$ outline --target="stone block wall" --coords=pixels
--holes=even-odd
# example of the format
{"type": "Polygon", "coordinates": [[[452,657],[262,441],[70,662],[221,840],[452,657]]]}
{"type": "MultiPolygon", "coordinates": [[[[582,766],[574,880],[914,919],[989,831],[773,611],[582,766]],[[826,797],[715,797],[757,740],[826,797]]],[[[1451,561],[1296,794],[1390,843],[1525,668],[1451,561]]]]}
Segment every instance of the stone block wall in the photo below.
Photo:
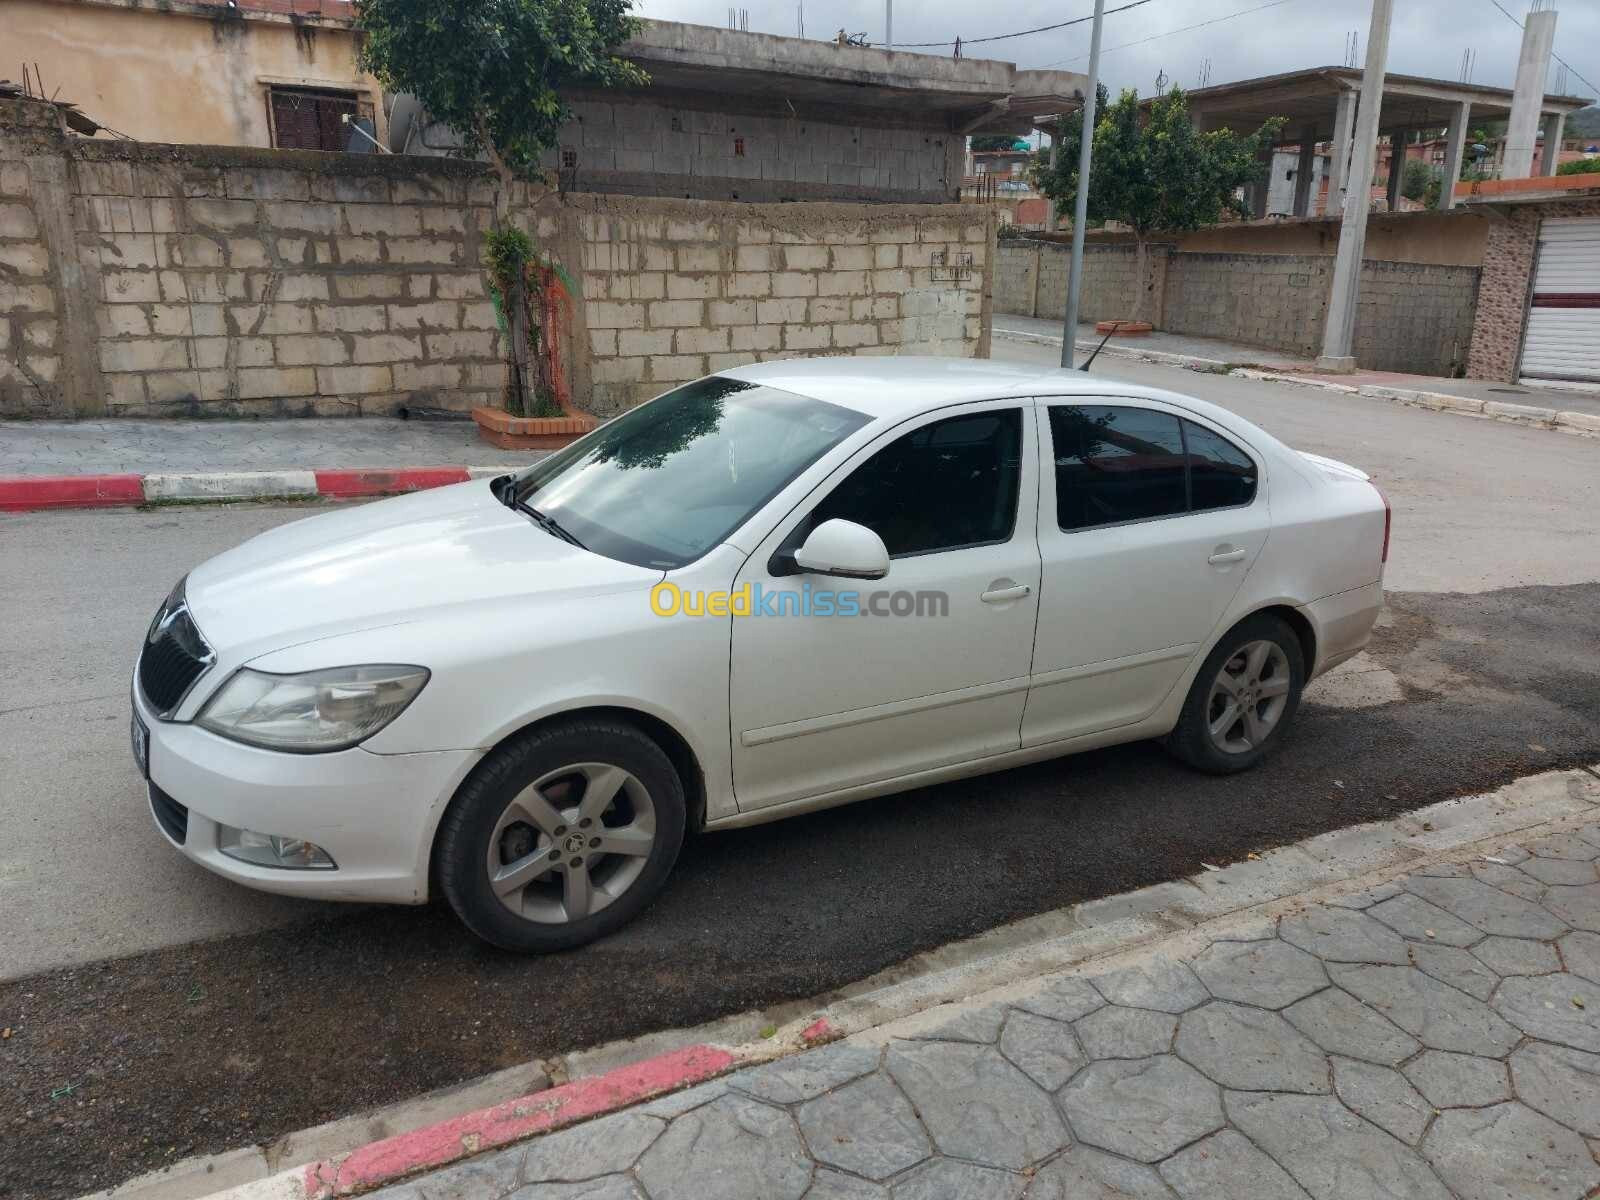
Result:
{"type": "MultiPolygon", "coordinates": [[[[457,161],[67,139],[48,105],[0,101],[0,415],[359,415],[423,406],[459,409],[500,401],[504,382],[500,324],[481,262],[482,235],[495,217],[497,181],[478,164],[457,161]]],[[[579,406],[605,415],[701,374],[741,362],[800,354],[987,353],[993,216],[959,205],[747,204],[551,192],[518,184],[506,209],[579,284],[561,340],[571,393],[579,406]]]]}
{"type": "MultiPolygon", "coordinates": [[[[1173,252],[1173,247],[1152,244],[1146,284],[1151,289],[1150,320],[1163,331],[1241,343],[1314,358],[1321,346],[1334,259],[1326,255],[1173,252]]],[[[1355,340],[1356,357],[1364,368],[1449,376],[1463,372],[1479,302],[1479,271],[1477,267],[1369,260],[1364,263],[1355,340]]],[[[1063,311],[1069,250],[1065,243],[1007,239],[997,244],[994,312],[1053,318],[1063,311]]],[[[1102,320],[1129,315],[1135,275],[1135,250],[1130,244],[1086,245],[1082,320],[1102,320]]]]}

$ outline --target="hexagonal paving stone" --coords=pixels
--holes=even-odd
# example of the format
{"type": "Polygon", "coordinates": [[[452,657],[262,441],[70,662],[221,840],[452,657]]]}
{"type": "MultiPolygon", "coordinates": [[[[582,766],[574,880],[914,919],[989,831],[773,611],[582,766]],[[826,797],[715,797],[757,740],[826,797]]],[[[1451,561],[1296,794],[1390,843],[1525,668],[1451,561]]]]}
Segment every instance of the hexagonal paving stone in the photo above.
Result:
{"type": "Polygon", "coordinates": [[[1282,919],[1279,929],[1280,936],[1287,942],[1327,962],[1385,963],[1404,964],[1409,961],[1404,940],[1391,929],[1361,912],[1319,906],[1282,919]]]}
{"type": "Polygon", "coordinates": [[[1427,944],[1412,945],[1413,963],[1425,973],[1480,1000],[1487,1000],[1499,982],[1499,977],[1485,966],[1468,950],[1453,946],[1442,946],[1427,944]]]}
{"type": "Polygon", "coordinates": [[[1472,948],[1471,953],[1493,972],[1500,976],[1531,975],[1543,974],[1560,970],[1560,964],[1555,946],[1529,939],[1492,936],[1487,938],[1472,948]]]}
{"type": "MultiPolygon", "coordinates": [[[[648,1200],[633,1181],[625,1175],[614,1175],[580,1182],[531,1184],[509,1194],[505,1200],[648,1200]]],[[[484,1200],[485,1192],[466,1192],[457,1197],[447,1193],[435,1193],[430,1176],[426,1181],[430,1186],[421,1196],[423,1200],[470,1200],[484,1200]]]]}
{"type": "Polygon", "coordinates": [[[940,1152],[986,1165],[1020,1169],[1042,1160],[1071,1142],[1069,1135],[1049,1096],[994,1047],[952,1042],[894,1042],[889,1049],[885,1066],[911,1101],[940,1152]]]}
{"type": "Polygon", "coordinates": [[[1205,949],[1191,965],[1206,987],[1219,999],[1249,1003],[1266,1008],[1280,1009],[1328,985],[1328,977],[1321,963],[1312,955],[1277,938],[1255,941],[1217,941],[1205,949]]]}
{"type": "Polygon", "coordinates": [[[1242,1196],[1254,1200],[1304,1200],[1305,1193],[1281,1167],[1237,1132],[1226,1129],[1187,1148],[1163,1162],[1158,1169],[1164,1180],[1185,1200],[1239,1200],[1242,1196]]]}
{"type": "Polygon", "coordinates": [[[1335,982],[1432,1048],[1498,1055],[1506,1054],[1519,1039],[1518,1032],[1485,1003],[1443,984],[1413,967],[1340,964],[1329,968],[1335,982]]]}
{"type": "Polygon", "coordinates": [[[1323,1052],[1294,1029],[1281,1015],[1219,1000],[1183,1015],[1174,1046],[1176,1054],[1216,1082],[1233,1089],[1313,1093],[1327,1093],[1330,1089],[1329,1069],[1323,1052]]]}
{"type": "Polygon", "coordinates": [[[1600,984],[1600,934],[1584,931],[1576,931],[1563,936],[1557,943],[1567,970],[1573,974],[1594,983],[1600,984]]]}
{"type": "MultiPolygon", "coordinates": [[[[515,1192],[521,1180],[522,1155],[519,1146],[464,1161],[430,1174],[410,1184],[384,1189],[373,1194],[372,1200],[447,1200],[480,1200],[485,1197],[502,1197],[515,1192]]],[[[631,1187],[631,1181],[622,1180],[631,1187]]]]}
{"type": "Polygon", "coordinates": [[[1093,986],[1111,1003],[1128,1007],[1149,1009],[1170,1013],[1181,1013],[1211,998],[1209,993],[1187,964],[1169,959],[1153,959],[1092,979],[1093,986]]]}
{"type": "Polygon", "coordinates": [[[1523,899],[1537,902],[1542,894],[1545,885],[1511,866],[1501,863],[1476,863],[1471,866],[1472,877],[1478,881],[1523,899]]]}
{"type": "Polygon", "coordinates": [[[1326,1051],[1381,1065],[1394,1066],[1408,1058],[1421,1048],[1421,1044],[1386,1018],[1339,988],[1329,988],[1285,1009],[1283,1015],[1299,1031],[1326,1051]]]}
{"type": "Polygon", "coordinates": [[[1480,930],[1415,895],[1405,893],[1373,907],[1367,914],[1413,941],[1431,941],[1446,945],[1465,947],[1479,941],[1484,935],[1480,930]]]}
{"type": "Polygon", "coordinates": [[[626,1171],[668,1126],[665,1120],[633,1111],[625,1111],[534,1139],[527,1144],[522,1177],[529,1182],[560,1180],[580,1180],[626,1171]]]}
{"type": "Polygon", "coordinates": [[[1152,1167],[1134,1163],[1078,1143],[1039,1169],[1024,1195],[1026,1200],[1172,1200],[1172,1194],[1152,1167]]]}
{"type": "Polygon", "coordinates": [[[1551,886],[1544,892],[1543,903],[1546,910],[1567,925],[1592,932],[1600,932],[1600,883],[1579,886],[1551,886]]]}
{"type": "Polygon", "coordinates": [[[776,1104],[793,1104],[808,1100],[876,1069],[882,1056],[878,1048],[840,1043],[811,1050],[738,1072],[726,1080],[731,1087],[776,1104]]]}
{"type": "Polygon", "coordinates": [[[1104,1006],[1106,1001],[1088,981],[1079,977],[1065,977],[1055,981],[1045,988],[1015,1002],[1015,1006],[1048,1018],[1069,1022],[1075,1021],[1104,1006]]]}
{"type": "Polygon", "coordinates": [[[819,1167],[803,1200],[889,1200],[889,1189],[884,1185],[873,1183],[823,1167],[819,1167]]]}
{"type": "Polygon", "coordinates": [[[1331,1097],[1320,1097],[1231,1092],[1226,1095],[1226,1110],[1233,1123],[1290,1174],[1316,1200],[1450,1200],[1449,1194],[1414,1151],[1360,1119],[1331,1097]]]}
{"type": "Polygon", "coordinates": [[[885,1074],[875,1073],[801,1105],[795,1114],[811,1155],[820,1162],[880,1181],[931,1156],[933,1147],[908,1100],[885,1074]]]}
{"type": "Polygon", "coordinates": [[[919,1166],[894,1183],[891,1194],[895,1200],[1017,1200],[1028,1181],[1026,1177],[1011,1171],[940,1157],[919,1166]]]}
{"type": "MultiPolygon", "coordinates": [[[[937,1024],[927,1031],[906,1035],[908,1040],[942,1040],[993,1043],[997,1040],[1009,1010],[1003,1005],[989,1005],[978,1008],[964,1010],[952,1018],[937,1024]]],[[[927,1015],[937,1016],[936,1012],[927,1015]]]]}
{"type": "Polygon", "coordinates": [[[1060,1092],[1060,1100],[1080,1141],[1143,1162],[1156,1162],[1190,1142],[1221,1127],[1223,1116],[1217,1086],[1174,1055],[1163,1055],[1141,1060],[1115,1060],[1092,1063],[1060,1092]]]}
{"type": "Polygon", "coordinates": [[[1493,1006],[1505,1018],[1531,1036],[1600,1054],[1600,985],[1569,974],[1533,977],[1515,977],[1504,981],[1494,999],[1493,1006]]]}
{"type": "Polygon", "coordinates": [[[1088,1061],[1068,1025],[1026,1012],[1013,1010],[1007,1020],[999,1042],[1002,1054],[1043,1088],[1052,1092],[1059,1088],[1088,1061]]]}
{"type": "Polygon", "coordinates": [[[785,1111],[745,1097],[729,1094],[674,1119],[668,1128],[642,1156],[635,1172],[653,1200],[746,1200],[754,1193],[776,1200],[799,1200],[810,1183],[812,1167],[792,1118],[785,1111]]]}
{"type": "Polygon", "coordinates": [[[1432,1108],[1399,1071],[1337,1056],[1333,1061],[1335,1091],[1347,1107],[1409,1145],[1415,1145],[1422,1135],[1432,1114],[1432,1108]]]}
{"type": "Polygon", "coordinates": [[[1402,1068],[1404,1075],[1435,1108],[1482,1107],[1511,1098],[1510,1083],[1504,1063],[1468,1054],[1429,1050],[1402,1068]]]}
{"type": "Polygon", "coordinates": [[[1549,1200],[1553,1197],[1584,1197],[1600,1182],[1600,1168],[1579,1136],[1519,1103],[1510,1102],[1483,1109],[1454,1109],[1439,1116],[1423,1139],[1422,1152],[1448,1186],[1463,1200],[1549,1200]]]}
{"type": "Polygon", "coordinates": [[[1405,884],[1407,890],[1444,909],[1460,919],[1489,934],[1545,939],[1559,936],[1564,930],[1563,925],[1535,903],[1476,880],[1429,878],[1412,876],[1405,884]]]}
{"type": "Polygon", "coordinates": [[[1564,833],[1549,836],[1526,844],[1525,848],[1536,858],[1594,861],[1600,857],[1600,848],[1592,844],[1576,833],[1564,833]]]}
{"type": "Polygon", "coordinates": [[[1509,1060],[1512,1077],[1519,1098],[1537,1111],[1590,1137],[1600,1137],[1600,1056],[1562,1046],[1531,1042],[1516,1050],[1509,1060]]]}
{"type": "Polygon", "coordinates": [[[1179,1018],[1171,1014],[1151,1010],[1108,1006],[1083,1019],[1074,1026],[1089,1057],[1099,1059],[1126,1058],[1143,1058],[1169,1051],[1179,1018]]]}
{"type": "Polygon", "coordinates": [[[1590,862],[1558,858],[1533,858],[1519,867],[1524,873],[1548,885],[1582,885],[1600,881],[1595,863],[1590,862]]]}
{"type": "Polygon", "coordinates": [[[650,1102],[637,1110],[647,1114],[671,1119],[683,1113],[705,1105],[729,1092],[729,1085],[725,1077],[697,1085],[650,1102]]]}

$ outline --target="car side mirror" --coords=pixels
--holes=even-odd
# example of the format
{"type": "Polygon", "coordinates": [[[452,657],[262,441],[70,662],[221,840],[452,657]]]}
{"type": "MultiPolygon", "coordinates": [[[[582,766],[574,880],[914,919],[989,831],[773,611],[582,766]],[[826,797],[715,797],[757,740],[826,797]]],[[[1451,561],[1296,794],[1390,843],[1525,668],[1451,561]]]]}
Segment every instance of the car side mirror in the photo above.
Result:
{"type": "Polygon", "coordinates": [[[882,539],[870,529],[857,523],[841,519],[829,519],[813,529],[794,555],[795,565],[810,573],[849,578],[874,580],[883,578],[889,573],[890,559],[882,539]]]}

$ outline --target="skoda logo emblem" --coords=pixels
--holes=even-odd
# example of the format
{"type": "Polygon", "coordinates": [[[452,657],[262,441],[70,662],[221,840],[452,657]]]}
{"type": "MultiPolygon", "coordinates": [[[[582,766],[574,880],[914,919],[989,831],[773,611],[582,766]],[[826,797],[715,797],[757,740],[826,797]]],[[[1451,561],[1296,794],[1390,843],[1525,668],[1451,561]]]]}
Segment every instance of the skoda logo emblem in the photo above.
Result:
{"type": "Polygon", "coordinates": [[[575,855],[581,852],[585,847],[586,841],[583,835],[578,833],[573,833],[568,836],[564,842],[567,853],[575,855]]]}

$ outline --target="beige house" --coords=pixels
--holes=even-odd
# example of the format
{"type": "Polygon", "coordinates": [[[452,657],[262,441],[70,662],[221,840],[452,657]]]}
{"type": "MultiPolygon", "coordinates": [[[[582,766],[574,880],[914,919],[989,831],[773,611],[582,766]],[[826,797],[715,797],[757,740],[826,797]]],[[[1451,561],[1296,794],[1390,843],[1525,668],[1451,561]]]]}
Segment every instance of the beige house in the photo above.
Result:
{"type": "Polygon", "coordinates": [[[357,66],[357,41],[348,0],[168,0],[157,5],[138,0],[3,0],[5,75],[36,70],[46,95],[76,103],[84,113],[107,128],[141,141],[334,150],[345,150],[351,135],[347,114],[383,140],[388,135],[378,83],[357,66]]]}

